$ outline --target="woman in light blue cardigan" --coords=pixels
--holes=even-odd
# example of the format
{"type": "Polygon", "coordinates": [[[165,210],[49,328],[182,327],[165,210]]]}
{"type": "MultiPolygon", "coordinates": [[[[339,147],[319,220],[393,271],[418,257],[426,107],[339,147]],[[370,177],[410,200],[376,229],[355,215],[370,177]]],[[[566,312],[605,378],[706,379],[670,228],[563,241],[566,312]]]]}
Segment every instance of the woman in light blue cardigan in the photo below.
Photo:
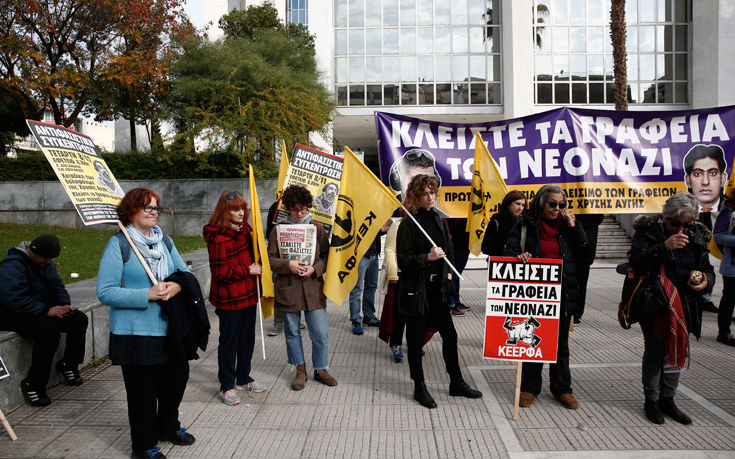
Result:
{"type": "Polygon", "coordinates": [[[188,361],[170,359],[165,343],[168,325],[158,301],[167,301],[181,291],[181,285],[163,280],[177,270],[188,270],[172,242],[156,224],[161,210],[159,196],[150,189],[136,188],[127,192],[117,209],[119,217],[158,281],[154,286],[141,263],[125,239],[113,235],[102,254],[97,282],[97,294],[100,301],[110,307],[110,340],[109,353],[112,364],[121,366],[127,395],[133,457],[146,457],[165,458],[157,444],[159,440],[166,440],[178,445],[191,445],[195,440],[178,422],[178,409],[184,393],[189,373],[188,361]]]}

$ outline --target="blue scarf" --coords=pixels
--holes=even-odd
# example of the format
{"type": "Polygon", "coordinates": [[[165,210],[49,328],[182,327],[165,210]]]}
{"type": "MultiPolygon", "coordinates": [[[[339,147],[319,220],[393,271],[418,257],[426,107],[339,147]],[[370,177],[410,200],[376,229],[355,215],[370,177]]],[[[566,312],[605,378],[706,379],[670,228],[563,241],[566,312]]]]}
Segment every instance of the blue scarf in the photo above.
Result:
{"type": "Polygon", "coordinates": [[[162,231],[158,225],[152,227],[148,236],[144,235],[131,224],[125,225],[131,238],[135,243],[142,255],[148,263],[154,275],[159,282],[163,281],[169,274],[168,260],[169,256],[168,251],[162,241],[163,235],[162,231]]]}

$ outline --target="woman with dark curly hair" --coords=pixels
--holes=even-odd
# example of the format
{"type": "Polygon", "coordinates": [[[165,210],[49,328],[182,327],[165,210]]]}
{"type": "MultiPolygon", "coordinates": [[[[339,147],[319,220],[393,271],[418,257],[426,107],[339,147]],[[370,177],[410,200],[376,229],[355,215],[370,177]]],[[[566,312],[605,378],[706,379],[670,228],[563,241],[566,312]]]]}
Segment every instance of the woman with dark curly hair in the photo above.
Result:
{"type": "MultiPolygon", "coordinates": [[[[102,255],[97,280],[97,294],[100,301],[110,307],[109,322],[110,335],[109,354],[112,364],[121,366],[127,398],[133,457],[148,457],[165,458],[157,444],[160,438],[178,445],[191,445],[195,440],[178,421],[179,406],[185,391],[189,375],[189,361],[176,359],[166,346],[168,322],[158,301],[168,301],[182,291],[182,285],[164,280],[176,271],[188,271],[184,262],[169,237],[163,233],[157,222],[162,210],[159,196],[150,189],[136,188],[127,192],[118,206],[117,211],[121,221],[158,282],[153,285],[140,261],[134,254],[125,259],[121,240],[115,236],[111,237],[102,255]]],[[[130,246],[126,253],[130,255],[130,246]]]]}
{"type": "Polygon", "coordinates": [[[414,398],[418,403],[429,409],[438,407],[426,388],[424,377],[421,352],[429,322],[436,326],[442,338],[442,351],[446,369],[450,376],[449,395],[480,399],[482,393],[469,387],[462,377],[458,358],[457,335],[447,303],[447,295],[450,290],[451,275],[443,257],[447,257],[453,262],[453,247],[447,224],[434,208],[438,186],[434,176],[416,175],[409,184],[404,197],[404,205],[415,218],[405,218],[398,229],[396,249],[398,266],[401,271],[399,287],[399,311],[405,318],[410,376],[415,385],[414,398]],[[422,232],[418,225],[429,235],[436,245],[432,246],[422,232]]]}
{"type": "Polygon", "coordinates": [[[314,222],[309,214],[309,210],[313,202],[313,196],[304,186],[292,185],[283,190],[282,203],[289,213],[278,220],[278,224],[269,237],[268,252],[271,269],[276,274],[275,287],[275,306],[283,313],[284,331],[287,349],[288,363],[296,367],[297,373],[290,387],[294,390],[302,390],[307,380],[305,361],[300,328],[301,313],[303,310],[312,345],[312,362],[314,369],[314,379],[328,386],[337,386],[337,380],[328,373],[328,325],[326,311],[326,298],[323,292],[323,276],[326,270],[329,247],[329,240],[326,232],[320,223],[314,222]],[[281,258],[279,252],[278,225],[314,225],[317,232],[315,255],[312,263],[281,258]]]}
{"type": "Polygon", "coordinates": [[[219,319],[218,374],[220,385],[219,394],[225,404],[232,406],[241,403],[237,391],[238,387],[253,392],[264,392],[267,386],[256,381],[250,376],[251,362],[255,344],[255,327],[258,297],[256,284],[262,272],[262,267],[254,262],[251,241],[252,229],[248,222],[249,215],[248,204],[241,194],[234,190],[222,192],[208,223],[202,230],[208,249],[210,270],[212,275],[209,299],[219,319]]]}

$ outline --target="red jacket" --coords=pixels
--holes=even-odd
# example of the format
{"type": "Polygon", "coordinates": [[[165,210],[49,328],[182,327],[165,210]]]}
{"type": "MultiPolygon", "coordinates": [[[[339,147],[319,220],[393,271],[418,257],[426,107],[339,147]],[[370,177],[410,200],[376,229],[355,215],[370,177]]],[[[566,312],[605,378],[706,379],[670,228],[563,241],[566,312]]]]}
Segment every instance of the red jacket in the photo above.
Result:
{"type": "Polygon", "coordinates": [[[253,263],[253,259],[251,243],[251,227],[247,223],[239,230],[227,227],[206,225],[203,230],[203,235],[208,247],[210,269],[212,275],[209,299],[212,305],[218,309],[231,310],[239,310],[257,304],[256,276],[250,275],[248,267],[253,263]]]}

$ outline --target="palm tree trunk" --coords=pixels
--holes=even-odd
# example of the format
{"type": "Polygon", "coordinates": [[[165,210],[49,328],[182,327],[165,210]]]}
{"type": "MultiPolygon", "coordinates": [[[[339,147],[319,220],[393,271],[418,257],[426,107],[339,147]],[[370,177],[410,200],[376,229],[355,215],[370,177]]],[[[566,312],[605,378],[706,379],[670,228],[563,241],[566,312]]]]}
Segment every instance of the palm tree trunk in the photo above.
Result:
{"type": "Polygon", "coordinates": [[[612,0],[611,4],[610,19],[610,32],[612,45],[614,68],[615,96],[615,110],[628,110],[628,104],[627,64],[626,45],[625,1],[626,0],[612,0]]]}

